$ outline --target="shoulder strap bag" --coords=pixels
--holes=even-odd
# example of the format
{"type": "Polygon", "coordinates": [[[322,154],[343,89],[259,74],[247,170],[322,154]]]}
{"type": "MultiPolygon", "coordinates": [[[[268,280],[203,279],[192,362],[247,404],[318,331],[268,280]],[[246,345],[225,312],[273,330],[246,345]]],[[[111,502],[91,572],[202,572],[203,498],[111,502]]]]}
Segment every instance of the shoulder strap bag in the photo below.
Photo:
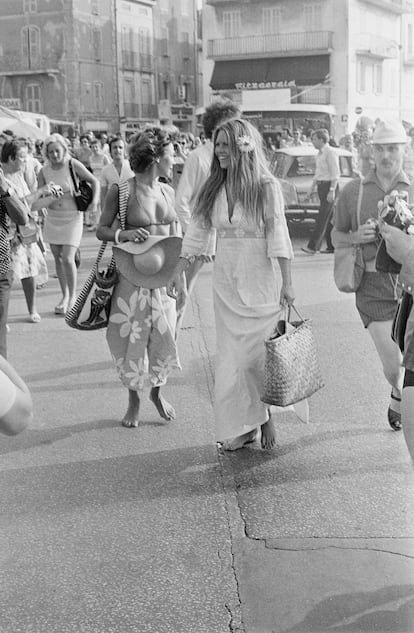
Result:
{"type": "MultiPolygon", "coordinates": [[[[65,321],[72,328],[89,331],[103,328],[107,326],[109,319],[112,295],[118,278],[115,262],[113,257],[105,270],[99,270],[99,266],[107,246],[108,242],[102,242],[92,268],[73,306],[66,314],[65,321]]],[[[127,181],[119,183],[119,219],[122,231],[126,225],[127,206],[129,194],[129,185],[127,181]]]]}
{"type": "MultiPolygon", "coordinates": [[[[335,248],[334,253],[334,281],[339,291],[349,293],[356,292],[360,285],[365,269],[365,265],[362,248],[361,244],[354,244],[345,242],[341,242],[340,233],[336,231],[332,236],[335,248]]],[[[360,224],[360,218],[363,190],[362,178],[359,187],[356,215],[356,231],[360,224]]]]}
{"type": "Polygon", "coordinates": [[[79,211],[86,212],[92,200],[93,196],[93,192],[91,187],[87,181],[79,179],[73,167],[72,160],[69,160],[69,170],[71,178],[73,183],[74,191],[74,197],[77,208],[79,211]]]}

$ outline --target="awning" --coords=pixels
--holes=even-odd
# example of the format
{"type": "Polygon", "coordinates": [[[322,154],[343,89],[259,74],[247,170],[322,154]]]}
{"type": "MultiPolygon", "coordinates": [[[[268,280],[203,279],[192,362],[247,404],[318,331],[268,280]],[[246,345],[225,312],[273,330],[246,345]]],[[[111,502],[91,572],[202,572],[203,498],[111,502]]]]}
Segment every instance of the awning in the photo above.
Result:
{"type": "Polygon", "coordinates": [[[315,55],[309,56],[240,60],[216,61],[210,84],[212,90],[276,88],[280,87],[312,85],[323,83],[329,72],[329,55],[315,55]]]}

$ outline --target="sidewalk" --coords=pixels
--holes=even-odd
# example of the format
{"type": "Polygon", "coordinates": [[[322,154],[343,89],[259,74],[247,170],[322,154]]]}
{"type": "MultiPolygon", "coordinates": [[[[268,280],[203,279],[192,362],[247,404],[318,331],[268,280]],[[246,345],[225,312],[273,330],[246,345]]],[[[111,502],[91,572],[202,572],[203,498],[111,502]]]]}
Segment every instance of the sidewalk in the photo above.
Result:
{"type": "MultiPolygon", "coordinates": [[[[179,340],[183,371],[172,379],[164,392],[177,408],[177,421],[167,424],[160,421],[150,403],[144,402],[142,427],[134,431],[119,426],[127,396],[115,377],[102,331],[88,334],[71,330],[51,312],[59,297],[56,278],[39,292],[40,325],[26,323],[22,290],[17,286],[12,293],[9,344],[11,360],[30,385],[36,405],[36,428],[14,438],[1,440],[1,562],[0,633],[226,633],[280,633],[375,632],[412,633],[414,629],[414,542],[413,473],[401,433],[390,432],[386,420],[387,390],[374,352],[353,308],[353,298],[337,293],[332,281],[330,256],[297,256],[293,269],[299,308],[314,324],[326,386],[311,399],[311,424],[304,425],[291,413],[278,413],[278,449],[264,453],[257,446],[226,455],[215,447],[212,417],[212,382],[215,345],[209,266],[203,268],[179,340]]],[[[81,279],[85,278],[98,246],[93,234],[83,237],[81,279]]]]}

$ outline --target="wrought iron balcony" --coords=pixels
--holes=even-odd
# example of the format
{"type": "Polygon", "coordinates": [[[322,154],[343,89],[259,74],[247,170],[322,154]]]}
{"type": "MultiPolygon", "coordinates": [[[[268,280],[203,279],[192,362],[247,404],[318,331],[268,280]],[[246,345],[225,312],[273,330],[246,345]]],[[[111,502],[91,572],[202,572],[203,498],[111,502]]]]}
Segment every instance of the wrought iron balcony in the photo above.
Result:
{"type": "Polygon", "coordinates": [[[59,65],[62,55],[58,54],[42,55],[42,56],[27,58],[22,58],[20,53],[16,53],[14,54],[5,54],[0,59],[0,73],[3,75],[7,75],[11,76],[16,75],[40,74],[55,73],[60,73],[59,65]]]}
{"type": "Polygon", "coordinates": [[[315,52],[328,52],[332,50],[333,33],[329,31],[317,31],[313,32],[304,32],[280,34],[268,34],[216,39],[208,40],[207,57],[215,59],[257,57],[273,56],[275,54],[287,56],[295,56],[299,51],[302,55],[311,54],[315,54],[315,52]]]}

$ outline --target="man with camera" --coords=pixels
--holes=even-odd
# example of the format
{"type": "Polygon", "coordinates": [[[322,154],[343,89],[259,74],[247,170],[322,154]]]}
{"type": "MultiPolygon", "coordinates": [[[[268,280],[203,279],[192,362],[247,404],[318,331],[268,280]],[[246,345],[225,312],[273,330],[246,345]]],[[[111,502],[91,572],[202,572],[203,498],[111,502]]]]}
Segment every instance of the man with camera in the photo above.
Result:
{"type": "Polygon", "coordinates": [[[371,139],[373,160],[376,166],[362,179],[355,179],[344,188],[338,198],[332,237],[334,244],[345,243],[361,245],[365,264],[364,274],[355,295],[357,310],[374,343],[382,364],[384,375],[391,387],[390,401],[387,414],[389,425],[396,431],[402,429],[400,408],[403,379],[402,355],[398,346],[392,339],[390,335],[393,318],[396,310],[399,291],[397,287],[399,275],[388,272],[379,272],[376,267],[376,257],[380,239],[378,231],[378,203],[393,191],[408,191],[410,187],[409,179],[402,169],[407,136],[404,127],[397,121],[379,121],[371,139]],[[356,220],[360,208],[360,221],[356,220]]]}

